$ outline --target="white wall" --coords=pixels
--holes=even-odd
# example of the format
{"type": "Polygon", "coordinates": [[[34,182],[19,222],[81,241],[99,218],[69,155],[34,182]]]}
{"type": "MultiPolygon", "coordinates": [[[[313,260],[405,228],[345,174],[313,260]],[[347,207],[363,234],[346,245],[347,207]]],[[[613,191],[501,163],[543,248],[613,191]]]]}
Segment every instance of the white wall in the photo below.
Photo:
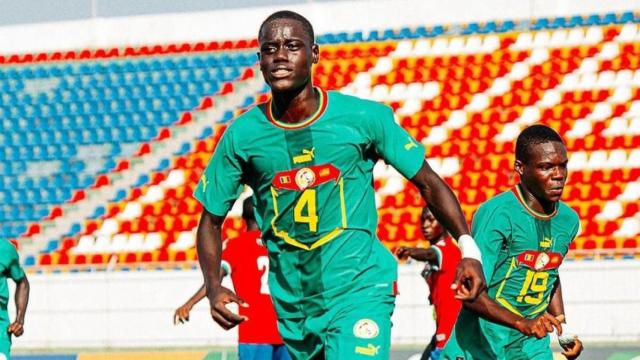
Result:
{"type": "MultiPolygon", "coordinates": [[[[6,26],[0,28],[0,52],[4,54],[72,49],[116,47],[139,45],[203,41],[222,39],[254,38],[257,34],[257,29],[264,18],[281,7],[266,6],[253,8],[190,13],[154,15],[114,18],[97,18],[86,20],[6,26]]],[[[524,0],[520,1],[504,0],[449,0],[445,2],[437,0],[352,0],[350,1],[310,3],[285,7],[307,16],[313,24],[318,34],[331,32],[395,28],[406,26],[448,24],[459,24],[477,21],[508,19],[526,19],[545,16],[561,16],[635,10],[640,9],[640,0],[524,0]]]]}
{"type": "MultiPolygon", "coordinates": [[[[174,309],[185,301],[198,287],[202,278],[198,270],[183,271],[137,272],[31,275],[32,293],[26,324],[26,332],[23,337],[14,340],[15,349],[59,348],[160,347],[232,345],[236,342],[236,331],[226,332],[217,327],[209,317],[207,305],[204,301],[196,307],[188,324],[173,327],[172,316],[174,309]]],[[[618,262],[574,262],[563,265],[562,279],[570,332],[579,334],[586,341],[640,341],[640,289],[637,281],[640,277],[640,261],[618,262]]],[[[393,344],[425,344],[435,329],[431,310],[427,305],[427,286],[419,275],[420,266],[416,264],[400,267],[399,295],[394,316],[393,344]]]]}

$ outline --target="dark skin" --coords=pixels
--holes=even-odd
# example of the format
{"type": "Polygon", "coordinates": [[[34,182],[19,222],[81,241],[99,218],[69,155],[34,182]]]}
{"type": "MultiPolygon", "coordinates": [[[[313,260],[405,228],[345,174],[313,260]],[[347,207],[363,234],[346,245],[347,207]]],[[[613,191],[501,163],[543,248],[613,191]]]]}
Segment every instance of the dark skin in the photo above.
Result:
{"type": "MultiPolygon", "coordinates": [[[[430,244],[434,244],[444,239],[446,233],[442,227],[428,209],[423,209],[421,216],[421,231],[424,238],[430,242],[430,244]]],[[[438,265],[436,251],[430,248],[406,247],[402,245],[396,252],[397,257],[402,260],[409,258],[424,262],[428,262],[433,266],[438,265]]]]}
{"type": "Polygon", "coordinates": [[[16,317],[14,322],[10,324],[7,330],[8,333],[13,335],[19,338],[24,332],[24,323],[29,296],[30,287],[26,274],[22,279],[16,282],[16,289],[14,297],[16,308],[16,317]]]}
{"type": "MultiPolygon", "coordinates": [[[[278,19],[266,23],[259,33],[260,50],[258,54],[260,62],[260,68],[265,81],[271,87],[273,110],[276,118],[283,122],[296,123],[303,121],[317,111],[320,102],[319,95],[313,88],[311,78],[313,65],[319,61],[319,49],[299,21],[290,19],[278,19]]],[[[199,259],[205,278],[206,291],[210,301],[212,318],[225,329],[229,329],[238,324],[244,319],[228,310],[224,305],[234,301],[241,306],[247,305],[236,294],[220,285],[219,273],[220,269],[221,229],[224,218],[209,213],[205,210],[202,214],[197,233],[197,244],[199,259]]],[[[449,188],[425,161],[417,174],[411,181],[416,185],[427,202],[432,205],[431,209],[437,219],[456,237],[463,234],[470,234],[457,199],[449,188]]],[[[455,285],[461,298],[466,299],[475,298],[486,286],[479,261],[471,259],[463,259],[455,285]]]]}
{"type": "MultiPolygon", "coordinates": [[[[206,296],[206,286],[207,285],[203,284],[192,297],[187,300],[188,301],[177,309],[174,314],[174,325],[188,321],[190,312],[194,306],[206,296]]],[[[247,225],[247,231],[253,231],[260,230],[254,218],[248,219],[244,218],[247,225]]],[[[223,278],[228,275],[226,271],[221,268],[220,271],[220,280],[222,281],[223,278]]]]}
{"type": "MultiPolygon", "coordinates": [[[[541,213],[550,214],[554,212],[563,190],[567,177],[567,165],[568,161],[566,149],[561,142],[548,142],[531,145],[528,150],[528,159],[515,161],[515,168],[521,179],[520,185],[526,202],[529,207],[541,213]]],[[[542,338],[555,329],[558,335],[562,335],[562,322],[564,322],[564,308],[559,279],[553,293],[551,301],[546,312],[533,319],[526,319],[509,311],[495,302],[484,291],[475,301],[467,301],[462,304],[465,308],[475,312],[486,319],[515,329],[528,336],[542,338]]],[[[573,359],[577,357],[582,350],[582,344],[577,340],[574,347],[565,351],[568,358],[573,359]]]]}

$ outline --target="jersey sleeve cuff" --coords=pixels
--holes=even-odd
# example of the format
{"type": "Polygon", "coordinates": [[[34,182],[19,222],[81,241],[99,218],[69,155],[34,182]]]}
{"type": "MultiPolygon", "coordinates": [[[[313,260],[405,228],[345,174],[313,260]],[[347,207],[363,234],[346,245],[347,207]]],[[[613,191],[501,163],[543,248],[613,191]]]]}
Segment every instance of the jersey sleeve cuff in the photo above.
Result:
{"type": "Polygon", "coordinates": [[[229,210],[229,208],[225,208],[225,206],[218,205],[216,204],[212,204],[202,197],[204,196],[199,193],[194,191],[193,196],[204,208],[208,212],[213,215],[220,217],[225,217],[229,210]]]}
{"type": "Polygon", "coordinates": [[[230,276],[232,271],[231,268],[230,264],[226,261],[222,260],[221,263],[221,268],[225,271],[227,276],[230,276]]]}
{"type": "Polygon", "coordinates": [[[442,251],[439,247],[434,245],[435,246],[431,246],[431,247],[434,251],[436,255],[437,261],[438,270],[442,269],[443,255],[442,251]]]}

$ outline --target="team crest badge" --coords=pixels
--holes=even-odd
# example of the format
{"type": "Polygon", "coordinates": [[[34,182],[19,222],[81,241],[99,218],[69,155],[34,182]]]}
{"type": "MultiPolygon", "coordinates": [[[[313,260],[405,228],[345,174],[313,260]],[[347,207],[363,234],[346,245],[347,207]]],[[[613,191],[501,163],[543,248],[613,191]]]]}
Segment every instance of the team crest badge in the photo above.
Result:
{"type": "Polygon", "coordinates": [[[534,269],[537,271],[542,269],[546,267],[546,265],[550,263],[550,258],[548,254],[544,252],[541,252],[537,257],[534,265],[534,269]]]}
{"type": "Polygon", "coordinates": [[[298,170],[295,176],[295,181],[300,190],[303,190],[311,186],[315,183],[316,177],[314,171],[309,168],[304,167],[298,170]]]}
{"type": "Polygon", "coordinates": [[[379,333],[379,328],[376,322],[370,319],[362,319],[357,321],[353,328],[353,332],[356,337],[365,339],[369,339],[377,337],[379,333]]]}

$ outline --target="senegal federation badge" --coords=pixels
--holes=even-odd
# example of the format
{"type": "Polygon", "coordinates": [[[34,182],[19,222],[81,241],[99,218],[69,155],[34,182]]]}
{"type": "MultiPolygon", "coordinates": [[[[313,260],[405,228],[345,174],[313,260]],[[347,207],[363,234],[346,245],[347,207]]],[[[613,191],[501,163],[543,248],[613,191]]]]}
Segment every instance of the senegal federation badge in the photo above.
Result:
{"type": "Polygon", "coordinates": [[[370,319],[361,319],[356,322],[353,329],[354,335],[359,338],[368,339],[374,338],[378,336],[379,332],[379,328],[376,322],[370,319]]]}
{"type": "Polygon", "coordinates": [[[311,186],[315,183],[316,176],[313,170],[305,167],[298,170],[295,176],[295,181],[300,190],[303,190],[311,186]]]}

